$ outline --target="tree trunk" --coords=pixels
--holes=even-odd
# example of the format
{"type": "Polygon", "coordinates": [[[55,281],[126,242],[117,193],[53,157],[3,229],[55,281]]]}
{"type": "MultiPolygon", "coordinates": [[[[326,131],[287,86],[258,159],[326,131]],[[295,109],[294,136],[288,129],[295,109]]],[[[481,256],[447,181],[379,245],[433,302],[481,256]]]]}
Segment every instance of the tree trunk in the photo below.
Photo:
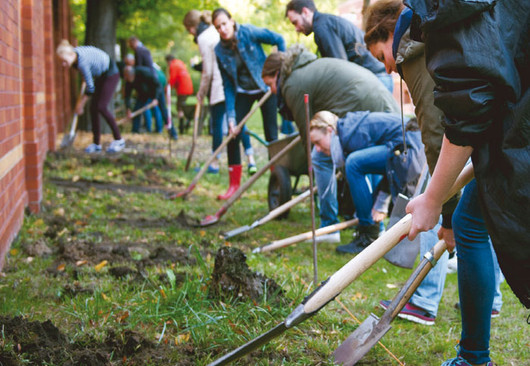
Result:
{"type": "Polygon", "coordinates": [[[86,24],[85,43],[87,45],[92,45],[101,49],[108,53],[112,59],[115,59],[116,31],[117,8],[115,0],[87,0],[86,4],[87,20],[86,24]]]}
{"type": "MultiPolygon", "coordinates": [[[[86,11],[87,15],[85,39],[85,45],[91,45],[103,50],[115,61],[116,27],[117,11],[116,0],[86,0],[86,11]]],[[[91,130],[91,125],[89,101],[85,108],[84,118],[80,118],[80,128],[87,130],[91,130]]],[[[100,116],[100,128],[102,133],[107,133],[112,132],[102,116],[100,116]]],[[[112,100],[110,110],[113,111],[114,100],[112,100]]]]}

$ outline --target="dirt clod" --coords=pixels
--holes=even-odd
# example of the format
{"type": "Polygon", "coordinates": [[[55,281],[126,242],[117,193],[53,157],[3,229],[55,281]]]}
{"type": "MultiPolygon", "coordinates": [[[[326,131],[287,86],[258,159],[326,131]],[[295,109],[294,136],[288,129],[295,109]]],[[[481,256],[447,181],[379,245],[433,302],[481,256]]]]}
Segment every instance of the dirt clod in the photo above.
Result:
{"type": "Polygon", "coordinates": [[[284,292],[282,288],[273,280],[265,277],[263,274],[251,271],[246,262],[246,256],[241,250],[231,247],[222,247],[217,253],[215,260],[215,265],[211,284],[209,290],[209,296],[214,298],[229,299],[241,298],[242,299],[250,299],[260,302],[265,297],[270,300],[275,299],[279,300],[283,298],[284,292]]]}

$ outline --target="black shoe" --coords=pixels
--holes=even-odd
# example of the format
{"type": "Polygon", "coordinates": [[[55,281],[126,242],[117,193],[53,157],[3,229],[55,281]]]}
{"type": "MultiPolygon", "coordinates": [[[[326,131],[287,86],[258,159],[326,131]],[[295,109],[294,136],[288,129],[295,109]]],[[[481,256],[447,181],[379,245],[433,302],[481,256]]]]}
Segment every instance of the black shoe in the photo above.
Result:
{"type": "Polygon", "coordinates": [[[355,254],[359,253],[363,250],[374,241],[378,238],[379,232],[379,224],[373,224],[375,225],[364,226],[358,225],[358,237],[350,243],[345,245],[339,246],[336,249],[337,252],[355,254]]]}

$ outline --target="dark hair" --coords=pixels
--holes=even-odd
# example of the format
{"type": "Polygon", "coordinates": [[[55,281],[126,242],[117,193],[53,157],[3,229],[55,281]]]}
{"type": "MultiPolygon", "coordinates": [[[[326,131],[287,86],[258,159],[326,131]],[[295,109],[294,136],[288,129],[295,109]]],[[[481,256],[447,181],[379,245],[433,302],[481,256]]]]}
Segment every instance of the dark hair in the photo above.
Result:
{"type": "Polygon", "coordinates": [[[232,17],[231,15],[226,9],[222,8],[218,8],[214,10],[212,14],[212,24],[218,16],[222,14],[225,14],[230,20],[232,17]]]}
{"type": "Polygon", "coordinates": [[[293,11],[299,14],[301,14],[303,8],[305,7],[314,12],[317,11],[316,7],[313,0],[291,0],[286,6],[285,16],[287,17],[287,12],[289,11],[293,11]]]}
{"type": "Polygon", "coordinates": [[[169,54],[165,56],[166,63],[167,61],[168,63],[175,59],[173,55],[169,54]]]}
{"type": "Polygon", "coordinates": [[[274,76],[279,72],[283,63],[285,56],[283,52],[274,52],[269,55],[266,59],[263,66],[262,71],[262,78],[269,76],[269,77],[274,76]]]}
{"type": "Polygon", "coordinates": [[[367,47],[381,41],[383,42],[387,41],[390,35],[394,33],[395,27],[400,14],[404,7],[402,0],[379,0],[374,2],[366,9],[364,14],[365,34],[364,39],[367,47]]]}

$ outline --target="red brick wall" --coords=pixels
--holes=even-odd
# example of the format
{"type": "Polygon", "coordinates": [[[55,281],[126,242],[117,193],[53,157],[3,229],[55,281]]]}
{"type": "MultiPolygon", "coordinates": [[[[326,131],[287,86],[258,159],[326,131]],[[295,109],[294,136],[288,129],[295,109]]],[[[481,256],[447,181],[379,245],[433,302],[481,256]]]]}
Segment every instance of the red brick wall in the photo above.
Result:
{"type": "MultiPolygon", "coordinates": [[[[42,171],[46,152],[54,149],[57,130],[62,130],[65,123],[64,119],[58,118],[58,106],[56,95],[69,89],[69,79],[68,75],[62,77],[63,84],[58,85],[56,80],[55,39],[61,32],[63,37],[67,38],[71,27],[63,25],[69,22],[68,0],[1,0],[0,5],[0,270],[3,265],[5,256],[13,239],[19,230],[23,220],[25,207],[29,207],[31,212],[39,212],[42,198],[42,171]],[[54,12],[56,6],[62,8],[61,12],[54,12]],[[57,20],[55,14],[60,14],[62,18],[57,20]]],[[[63,105],[61,116],[71,113],[71,107],[63,105]]]]}

